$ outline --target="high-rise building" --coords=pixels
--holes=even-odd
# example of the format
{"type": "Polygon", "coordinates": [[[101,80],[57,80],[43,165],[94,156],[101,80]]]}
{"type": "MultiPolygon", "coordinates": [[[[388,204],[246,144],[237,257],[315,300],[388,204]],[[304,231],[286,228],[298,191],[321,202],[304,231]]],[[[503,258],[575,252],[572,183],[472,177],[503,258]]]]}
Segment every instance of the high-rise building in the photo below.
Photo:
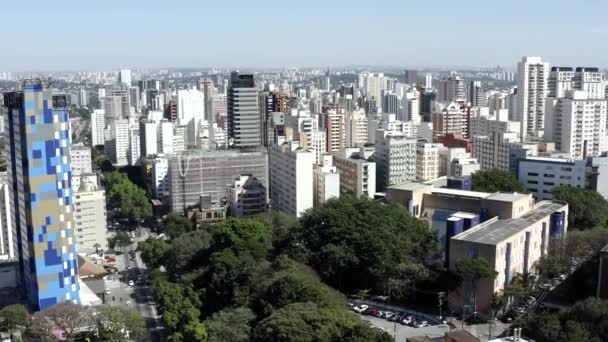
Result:
{"type": "Polygon", "coordinates": [[[103,104],[103,108],[105,112],[105,124],[109,125],[116,120],[129,117],[130,111],[130,98],[129,89],[124,86],[110,86],[106,88],[103,104]]]}
{"type": "Polygon", "coordinates": [[[154,198],[160,199],[170,194],[170,190],[168,175],[168,171],[169,165],[167,157],[163,155],[159,155],[151,161],[152,185],[152,190],[154,198]]]}
{"type": "Polygon", "coordinates": [[[214,121],[213,108],[212,106],[214,93],[214,88],[213,81],[209,78],[204,78],[199,81],[198,86],[198,90],[204,94],[204,119],[208,121],[211,125],[214,121]]]}
{"type": "Polygon", "coordinates": [[[545,140],[554,142],[557,150],[569,154],[571,158],[583,158],[600,155],[608,150],[606,139],[607,113],[607,99],[590,99],[585,91],[570,90],[566,93],[566,97],[560,98],[547,97],[546,111],[545,140]]]}
{"type": "Polygon", "coordinates": [[[333,111],[331,112],[324,113],[319,116],[321,124],[320,128],[324,130],[326,135],[326,152],[335,152],[340,150],[344,147],[345,137],[344,116],[333,111]]]}
{"type": "Polygon", "coordinates": [[[168,176],[170,193],[170,207],[173,212],[184,212],[188,207],[198,204],[202,195],[210,195],[212,202],[219,203],[226,198],[227,187],[233,184],[234,179],[240,175],[251,174],[262,182],[268,189],[268,159],[265,150],[250,150],[244,151],[236,149],[226,149],[222,150],[190,150],[171,156],[169,160],[168,176]]]}
{"type": "Polygon", "coordinates": [[[357,147],[365,145],[367,143],[368,129],[368,122],[367,118],[364,113],[359,111],[360,112],[353,112],[346,115],[345,120],[346,136],[346,140],[345,147],[357,147]]]}
{"type": "Polygon", "coordinates": [[[340,194],[340,176],[336,168],[333,164],[333,159],[331,154],[325,154],[321,157],[321,161],[316,165],[314,165],[313,172],[313,200],[314,206],[319,206],[331,198],[339,198],[340,194]]]}
{"type": "Polygon", "coordinates": [[[141,152],[140,129],[139,125],[136,123],[129,123],[128,133],[129,143],[127,156],[129,165],[131,166],[136,165],[141,156],[141,152]]]}
{"type": "Polygon", "coordinates": [[[468,94],[468,100],[472,108],[473,107],[479,107],[484,106],[484,95],[481,83],[481,81],[472,81],[469,83],[468,94]]]}
{"type": "Polygon", "coordinates": [[[160,122],[154,121],[141,121],[139,129],[140,135],[140,141],[141,145],[140,150],[142,156],[146,157],[157,154],[159,149],[159,128],[160,122]]]}
{"type": "Polygon", "coordinates": [[[235,147],[244,148],[259,147],[262,142],[261,125],[258,104],[258,94],[254,82],[254,78],[253,74],[245,74],[236,72],[232,72],[228,92],[228,134],[229,144],[235,147]]]}
{"type": "Polygon", "coordinates": [[[479,162],[482,169],[498,169],[516,172],[518,160],[530,156],[534,156],[538,155],[538,144],[524,143],[520,142],[516,133],[506,133],[494,132],[488,136],[478,136],[473,138],[474,156],[479,162]]]}
{"type": "Polygon", "coordinates": [[[518,64],[517,86],[518,102],[518,120],[522,123],[521,136],[522,141],[525,141],[528,136],[543,136],[545,113],[545,100],[548,90],[548,84],[549,64],[543,62],[540,57],[523,57],[518,64]]]}
{"type": "Polygon", "coordinates": [[[105,110],[95,109],[91,115],[92,144],[94,146],[104,145],[105,141],[104,135],[105,123],[105,110]]]}
{"type": "Polygon", "coordinates": [[[80,145],[72,145],[69,150],[70,154],[72,171],[72,188],[75,192],[79,189],[80,185],[80,180],[79,176],[83,174],[88,174],[92,173],[92,169],[91,148],[86,146],[80,145]]]}
{"type": "Polygon", "coordinates": [[[115,121],[109,125],[106,131],[106,141],[104,145],[105,152],[112,163],[117,166],[125,166],[129,164],[128,158],[130,141],[129,134],[129,121],[126,119],[120,119],[115,121]]]}
{"type": "MultiPolygon", "coordinates": [[[[351,194],[357,197],[365,195],[370,198],[374,198],[376,191],[376,163],[368,160],[362,154],[359,149],[347,149],[333,154],[333,162],[340,176],[340,191],[341,195],[351,194]]],[[[364,150],[364,147],[359,148],[364,150]]]]}
{"type": "Polygon", "coordinates": [[[78,105],[82,107],[87,107],[89,102],[88,93],[85,89],[81,88],[79,91],[78,96],[78,105]]]}
{"type": "Polygon", "coordinates": [[[383,190],[390,185],[399,184],[415,180],[416,176],[416,148],[417,140],[414,138],[408,138],[403,133],[377,130],[377,135],[375,149],[375,157],[377,172],[377,186],[379,190],[383,190]]]}
{"type": "Polygon", "coordinates": [[[85,253],[92,253],[98,250],[103,251],[108,249],[106,236],[107,230],[106,201],[105,190],[98,185],[98,178],[96,174],[79,175],[80,181],[80,187],[74,195],[74,220],[76,232],[75,239],[79,251],[85,253]]]}
{"type": "Polygon", "coordinates": [[[404,70],[404,78],[403,80],[405,84],[414,85],[418,82],[418,74],[417,70],[404,70]]]}
{"type": "Polygon", "coordinates": [[[433,128],[433,141],[437,141],[440,136],[447,134],[459,134],[466,138],[469,138],[469,132],[471,112],[471,108],[462,102],[452,102],[445,104],[438,104],[436,111],[432,116],[433,128]]]}
{"type": "Polygon", "coordinates": [[[8,175],[11,188],[11,211],[13,228],[17,244],[17,257],[19,261],[19,284],[33,310],[43,310],[60,302],[69,301],[80,303],[77,255],[72,213],[73,197],[71,186],[71,171],[69,151],[70,137],[68,112],[64,108],[67,102],[65,96],[53,96],[52,91],[46,82],[39,80],[26,80],[21,83],[21,90],[4,94],[4,105],[8,110],[8,153],[10,160],[8,175]]]}
{"type": "Polygon", "coordinates": [[[315,152],[302,148],[297,140],[279,145],[273,145],[269,148],[270,196],[273,209],[278,210],[290,215],[299,217],[308,209],[313,207],[313,166],[315,162],[315,152]]]}
{"type": "Polygon", "coordinates": [[[597,67],[579,67],[575,68],[569,67],[552,67],[548,77],[548,97],[562,98],[567,96],[568,91],[575,90],[586,91],[589,99],[605,99],[605,88],[604,75],[597,67]]]}
{"type": "Polygon", "coordinates": [[[445,148],[441,143],[430,143],[425,140],[418,140],[416,148],[416,180],[421,181],[427,181],[435,179],[440,176],[440,164],[439,151],[445,148]]]}
{"type": "Polygon", "coordinates": [[[383,73],[363,73],[359,75],[359,86],[368,100],[375,100],[376,108],[378,103],[381,103],[382,99],[382,93],[387,87],[387,79],[383,73]]]}
{"type": "Polygon", "coordinates": [[[415,89],[413,89],[405,93],[402,100],[402,108],[403,106],[401,121],[410,122],[417,124],[421,124],[422,120],[420,112],[420,92],[415,89]]]}
{"type": "Polygon", "coordinates": [[[432,84],[433,76],[430,74],[426,74],[425,77],[425,91],[431,91],[433,87],[432,84]]]}
{"type": "Polygon", "coordinates": [[[119,78],[118,80],[119,84],[125,85],[129,88],[132,84],[132,75],[131,70],[127,69],[123,69],[119,71],[119,78]]]}
{"type": "Polygon", "coordinates": [[[561,67],[556,66],[552,67],[547,80],[548,84],[548,97],[565,97],[567,91],[574,88],[574,69],[571,67],[561,67]]]}
{"type": "Polygon", "coordinates": [[[451,76],[445,79],[439,80],[438,87],[437,100],[441,102],[447,102],[465,99],[465,89],[464,82],[462,78],[458,76],[451,76]]]}
{"type": "Polygon", "coordinates": [[[382,105],[382,109],[383,113],[387,113],[396,114],[400,112],[399,109],[399,100],[397,95],[392,93],[385,93],[383,97],[382,105]]]}

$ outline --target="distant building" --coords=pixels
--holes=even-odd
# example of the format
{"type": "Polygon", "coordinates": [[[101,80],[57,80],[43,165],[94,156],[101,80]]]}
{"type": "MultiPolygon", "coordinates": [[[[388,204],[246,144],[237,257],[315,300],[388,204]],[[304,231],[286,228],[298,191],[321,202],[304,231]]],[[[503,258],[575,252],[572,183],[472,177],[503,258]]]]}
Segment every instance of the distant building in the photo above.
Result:
{"type": "Polygon", "coordinates": [[[250,175],[241,175],[235,179],[233,184],[228,189],[227,205],[231,216],[240,217],[251,217],[265,212],[267,208],[267,193],[266,188],[263,183],[256,178],[250,175]]]}
{"type": "Polygon", "coordinates": [[[418,140],[416,150],[416,180],[421,181],[427,181],[440,177],[440,165],[439,150],[444,148],[443,144],[429,143],[425,140],[418,140]]]}
{"type": "Polygon", "coordinates": [[[439,80],[438,85],[437,101],[442,102],[449,102],[458,100],[463,101],[466,99],[465,92],[465,87],[464,82],[462,78],[458,76],[451,76],[446,79],[439,80]]]}
{"type": "Polygon", "coordinates": [[[470,134],[470,128],[471,108],[462,102],[452,102],[445,104],[439,104],[432,116],[434,142],[436,142],[439,137],[446,134],[456,134],[461,135],[465,138],[468,138],[470,134]]]}
{"type": "Polygon", "coordinates": [[[548,93],[548,83],[549,67],[548,63],[543,62],[540,57],[523,57],[518,64],[517,81],[517,92],[518,108],[517,112],[518,116],[517,121],[521,122],[522,127],[521,132],[521,138],[524,142],[529,136],[536,137],[542,137],[545,124],[545,98],[548,93]]]}
{"type": "Polygon", "coordinates": [[[92,141],[92,145],[95,146],[104,145],[105,141],[104,129],[106,128],[105,121],[105,110],[95,109],[91,115],[91,121],[92,141]]]}
{"type": "Polygon", "coordinates": [[[413,138],[408,138],[402,134],[382,130],[378,130],[375,148],[375,155],[374,159],[376,163],[377,187],[380,191],[386,189],[388,186],[412,181],[416,179],[416,153],[417,139],[413,138]]]}
{"type": "Polygon", "coordinates": [[[17,247],[15,244],[16,238],[13,234],[17,233],[13,231],[13,221],[14,219],[11,213],[11,204],[12,188],[8,180],[8,176],[6,172],[2,172],[0,175],[0,263],[15,260],[17,255],[15,250],[17,247]]]}
{"type": "Polygon", "coordinates": [[[70,158],[72,169],[72,177],[73,175],[72,186],[73,190],[76,191],[80,188],[80,179],[77,177],[83,174],[88,174],[92,173],[91,148],[83,145],[72,145],[70,148],[70,158]]]}
{"type": "MultiPolygon", "coordinates": [[[[358,149],[345,149],[344,151],[333,154],[333,163],[340,176],[340,195],[346,195],[351,194],[357,197],[366,196],[373,199],[376,192],[376,163],[372,161],[367,160],[366,156],[361,154],[358,149]]],[[[360,147],[364,150],[366,148],[360,147]]]]}
{"type": "Polygon", "coordinates": [[[255,86],[253,74],[248,74],[233,72],[231,75],[230,84],[228,90],[227,106],[228,118],[228,134],[229,144],[238,147],[256,147],[260,146],[262,142],[261,125],[261,120],[258,105],[258,92],[255,86]]]}
{"type": "Polygon", "coordinates": [[[152,181],[152,190],[154,198],[160,199],[170,194],[170,185],[168,175],[169,162],[167,157],[163,155],[159,155],[153,159],[151,163],[152,181]]]}
{"type": "Polygon", "coordinates": [[[533,143],[520,143],[516,133],[495,133],[490,136],[478,136],[474,138],[474,157],[479,161],[482,169],[495,169],[508,170],[516,172],[518,158],[519,159],[538,155],[538,145],[533,143]]]}

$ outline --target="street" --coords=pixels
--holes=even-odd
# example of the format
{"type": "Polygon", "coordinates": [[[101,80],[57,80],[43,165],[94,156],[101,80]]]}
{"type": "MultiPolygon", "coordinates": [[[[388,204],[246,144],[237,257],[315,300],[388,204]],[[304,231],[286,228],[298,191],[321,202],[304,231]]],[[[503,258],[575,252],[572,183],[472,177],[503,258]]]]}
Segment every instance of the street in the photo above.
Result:
{"type": "Polygon", "coordinates": [[[141,237],[134,238],[134,243],[119,250],[123,253],[116,256],[116,265],[118,273],[107,277],[105,287],[110,290],[110,294],[105,296],[107,303],[111,305],[122,305],[137,310],[144,318],[146,322],[146,341],[163,341],[162,337],[166,335],[166,330],[163,326],[161,317],[157,313],[152,291],[147,280],[147,270],[145,265],[141,259],[140,253],[136,251],[138,241],[144,241],[147,237],[147,233],[144,232],[141,237]],[[133,286],[129,286],[130,281],[134,282],[133,286]]]}

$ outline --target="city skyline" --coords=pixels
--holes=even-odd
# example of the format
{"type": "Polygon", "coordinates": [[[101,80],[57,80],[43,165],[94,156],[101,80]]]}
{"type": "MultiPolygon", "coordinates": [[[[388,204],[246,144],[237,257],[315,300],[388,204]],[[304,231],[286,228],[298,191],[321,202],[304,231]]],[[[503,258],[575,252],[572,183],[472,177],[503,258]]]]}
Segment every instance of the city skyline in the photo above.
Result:
{"type": "Polygon", "coordinates": [[[446,1],[430,4],[404,4],[390,0],[379,6],[361,1],[322,3],[316,0],[301,4],[288,4],[276,1],[266,2],[263,6],[242,1],[230,4],[183,1],[171,7],[159,1],[119,3],[113,0],[101,3],[84,3],[69,0],[59,7],[51,3],[40,2],[34,7],[14,2],[3,6],[5,27],[18,28],[12,35],[5,35],[5,45],[12,49],[0,62],[0,70],[17,71],[116,69],[121,67],[142,68],[226,67],[231,66],[244,68],[359,65],[419,67],[443,65],[469,67],[500,65],[514,68],[521,56],[541,56],[552,65],[569,64],[607,66],[597,58],[606,52],[602,45],[587,43],[595,40],[600,41],[608,35],[608,27],[602,24],[601,16],[608,8],[607,4],[595,1],[578,5],[577,12],[585,15],[571,16],[570,5],[563,1],[538,1],[532,4],[517,0],[490,11],[486,2],[476,0],[456,4],[446,1]],[[35,23],[53,19],[44,29],[35,23]]]}

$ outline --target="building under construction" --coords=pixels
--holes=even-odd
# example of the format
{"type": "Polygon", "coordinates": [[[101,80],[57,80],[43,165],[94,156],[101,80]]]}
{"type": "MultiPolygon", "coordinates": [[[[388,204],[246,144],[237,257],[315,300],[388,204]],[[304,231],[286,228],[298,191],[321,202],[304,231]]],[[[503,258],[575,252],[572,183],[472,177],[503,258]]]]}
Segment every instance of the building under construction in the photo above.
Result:
{"type": "Polygon", "coordinates": [[[268,188],[268,162],[267,153],[262,149],[248,150],[226,149],[224,150],[189,150],[170,158],[169,163],[168,177],[170,185],[170,202],[171,210],[175,212],[184,212],[187,208],[198,204],[202,195],[210,195],[213,202],[219,204],[225,200],[228,187],[233,184],[235,177],[247,174],[252,175],[262,182],[264,186],[268,188]]]}

